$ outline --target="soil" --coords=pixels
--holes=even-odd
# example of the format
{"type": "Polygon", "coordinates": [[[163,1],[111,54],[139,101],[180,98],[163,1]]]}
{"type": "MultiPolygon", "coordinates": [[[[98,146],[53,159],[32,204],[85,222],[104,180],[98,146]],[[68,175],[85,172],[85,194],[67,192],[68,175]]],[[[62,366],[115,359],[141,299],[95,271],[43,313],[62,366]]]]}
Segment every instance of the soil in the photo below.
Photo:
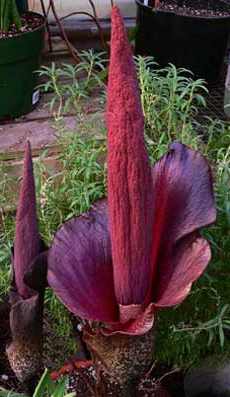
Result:
{"type": "Polygon", "coordinates": [[[20,35],[20,34],[36,30],[39,27],[44,23],[43,18],[37,14],[31,12],[28,13],[24,13],[21,17],[22,26],[19,31],[14,24],[11,25],[9,30],[7,33],[3,32],[0,31],[0,39],[4,39],[14,37],[20,35]]]}
{"type": "Polygon", "coordinates": [[[230,5],[218,0],[161,0],[158,9],[167,11],[174,12],[179,15],[191,16],[200,17],[223,17],[230,16],[230,5]]]}
{"type": "MultiPolygon", "coordinates": [[[[156,365],[153,370],[145,376],[137,387],[137,392],[135,393],[135,397],[185,397],[183,383],[184,379],[184,375],[182,371],[173,371],[166,367],[161,365],[156,365]]],[[[71,374],[69,378],[69,391],[76,391],[77,397],[89,397],[102,396],[95,386],[96,378],[97,376],[93,367],[92,366],[78,373],[71,374]]],[[[120,397],[120,392],[118,386],[115,382],[102,394],[110,397],[120,397]]]]}
{"type": "MultiPolygon", "coordinates": [[[[185,397],[184,393],[183,384],[184,375],[181,371],[173,370],[165,366],[156,364],[141,381],[137,388],[136,397],[185,397]]],[[[17,380],[9,365],[5,352],[6,345],[10,341],[9,322],[9,311],[10,307],[8,301],[6,300],[3,302],[0,301],[0,316],[1,320],[0,325],[0,386],[8,390],[13,390],[18,392],[22,392],[23,388],[17,380]]],[[[69,373],[68,368],[74,367],[74,357],[66,361],[65,366],[58,371],[69,376],[69,391],[75,391],[78,397],[98,397],[101,395],[96,386],[96,380],[98,375],[92,365],[87,368],[79,370],[72,369],[69,373]],[[66,372],[62,369],[66,367],[66,372]]],[[[63,342],[53,334],[52,327],[49,317],[45,312],[44,325],[45,346],[46,354],[48,350],[48,357],[44,357],[45,365],[50,368],[56,369],[57,364],[55,358],[58,356],[65,356],[65,352],[63,352],[64,346],[63,342]],[[52,340],[51,346],[47,349],[47,340],[52,340]]],[[[120,396],[118,385],[114,382],[106,391],[105,396],[117,397],[120,396]]],[[[107,375],[100,374],[102,377],[107,375]]]]}
{"type": "Polygon", "coordinates": [[[5,351],[6,346],[10,340],[9,312],[10,308],[8,301],[4,300],[2,303],[0,300],[0,320],[1,318],[0,327],[0,386],[4,387],[8,389],[18,391],[22,391],[20,386],[13,372],[10,367],[6,356],[5,351]]]}

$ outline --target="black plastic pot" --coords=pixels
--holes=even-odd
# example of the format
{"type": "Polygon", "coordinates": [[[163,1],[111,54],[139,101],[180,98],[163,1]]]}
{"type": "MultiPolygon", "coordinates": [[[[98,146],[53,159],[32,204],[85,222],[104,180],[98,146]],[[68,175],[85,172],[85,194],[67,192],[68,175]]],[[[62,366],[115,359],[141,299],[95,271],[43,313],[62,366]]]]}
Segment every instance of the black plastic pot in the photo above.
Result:
{"type": "Polygon", "coordinates": [[[0,120],[8,119],[18,117],[31,111],[38,102],[40,95],[39,91],[36,87],[38,74],[35,72],[39,69],[41,54],[44,44],[44,40],[45,22],[43,17],[39,15],[41,19],[41,25],[33,31],[27,32],[11,37],[4,39],[0,39],[0,120]]]}
{"type": "Polygon", "coordinates": [[[172,63],[178,67],[182,67],[191,70],[197,78],[203,78],[209,82],[218,80],[226,51],[230,29],[230,16],[216,17],[199,17],[178,15],[173,12],[168,12],[161,10],[155,10],[150,7],[143,5],[143,0],[136,0],[138,9],[137,16],[136,54],[153,56],[160,66],[165,67],[168,63],[172,63]]]}
{"type": "MultiPolygon", "coordinates": [[[[192,369],[186,374],[184,383],[185,397],[230,397],[230,378],[229,374],[230,372],[230,367],[229,363],[226,363],[218,368],[218,363],[216,363],[216,366],[210,366],[192,369]]],[[[221,360],[219,357],[219,363],[221,360]]]]}

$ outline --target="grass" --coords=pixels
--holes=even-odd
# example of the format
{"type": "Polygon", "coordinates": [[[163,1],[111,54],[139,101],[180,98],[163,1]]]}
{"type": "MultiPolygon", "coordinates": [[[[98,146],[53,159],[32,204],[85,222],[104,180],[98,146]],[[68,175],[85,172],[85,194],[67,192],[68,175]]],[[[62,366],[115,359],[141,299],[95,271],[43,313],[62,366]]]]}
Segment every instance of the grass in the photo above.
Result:
{"type": "MultiPolygon", "coordinates": [[[[104,58],[105,52],[98,53],[91,50],[86,51],[81,51],[80,54],[81,61],[77,65],[65,64],[58,68],[54,62],[49,66],[43,66],[38,72],[39,76],[43,78],[44,82],[39,87],[45,92],[52,92],[53,96],[48,105],[51,113],[52,113],[56,121],[60,121],[66,112],[79,112],[82,106],[83,101],[89,97],[94,88],[101,89],[105,88],[105,84],[104,82],[107,72],[106,65],[108,60],[104,58]]],[[[104,104],[104,97],[101,95],[102,104],[104,104]]]]}
{"type": "Polygon", "coordinates": [[[185,367],[193,363],[197,363],[209,354],[214,354],[223,356],[223,352],[230,352],[230,345],[227,337],[230,329],[230,293],[229,288],[230,278],[228,271],[228,266],[230,259],[230,126],[218,120],[204,119],[202,125],[196,119],[200,106],[205,106],[205,101],[201,93],[205,93],[207,90],[202,80],[193,81],[190,74],[186,75],[183,69],[178,70],[172,65],[162,70],[150,70],[151,59],[144,60],[140,57],[137,61],[139,65],[139,78],[141,86],[142,104],[144,109],[146,124],[146,138],[152,160],[156,161],[166,150],[170,142],[178,140],[202,152],[208,158],[213,170],[218,216],[216,224],[202,233],[211,241],[213,258],[207,272],[195,285],[188,299],[177,308],[163,311],[159,314],[158,333],[158,341],[156,345],[156,355],[159,360],[167,363],[185,367]]]}
{"type": "Polygon", "coordinates": [[[9,268],[11,250],[14,233],[14,214],[10,215],[4,210],[9,211],[9,203],[15,200],[15,197],[11,190],[9,180],[12,184],[16,182],[15,178],[8,178],[7,171],[2,163],[0,166],[0,172],[1,176],[0,183],[0,301],[2,296],[4,296],[9,288],[10,272],[10,266],[9,268]]]}
{"type": "MultiPolygon", "coordinates": [[[[156,359],[167,364],[185,368],[192,363],[198,363],[210,354],[223,357],[230,353],[230,346],[228,338],[230,327],[230,279],[228,266],[230,261],[230,126],[220,121],[207,119],[201,125],[196,118],[200,106],[205,106],[204,95],[207,89],[203,80],[193,81],[190,74],[171,65],[163,70],[150,69],[151,59],[137,58],[142,102],[146,123],[146,141],[152,162],[156,161],[166,151],[170,141],[179,140],[202,152],[209,160],[213,169],[218,215],[216,224],[203,232],[212,244],[213,258],[208,270],[194,286],[189,297],[180,307],[159,312],[156,348],[156,359]]],[[[45,152],[36,166],[37,200],[41,234],[49,245],[57,228],[66,220],[87,210],[91,203],[103,196],[106,192],[105,168],[104,161],[106,153],[105,126],[99,122],[97,126],[97,134],[95,134],[95,119],[86,120],[83,115],[78,114],[81,134],[60,134],[59,143],[62,149],[60,156],[60,172],[54,175],[45,166],[45,152]]],[[[9,283],[9,259],[14,230],[14,217],[6,214],[2,210],[1,215],[2,221],[0,233],[0,295],[6,293],[9,283]]],[[[48,289],[46,296],[46,305],[53,317],[57,334],[65,339],[70,355],[74,348],[71,326],[67,312],[48,289]]],[[[0,183],[0,208],[4,208],[9,201],[11,192],[8,188],[9,179],[5,176],[0,183]]]]}
{"type": "Polygon", "coordinates": [[[50,243],[54,233],[63,222],[74,216],[86,211],[90,207],[91,203],[102,197],[105,193],[104,180],[105,176],[103,159],[105,155],[105,139],[96,139],[91,136],[84,136],[76,134],[67,134],[65,138],[58,140],[61,147],[61,153],[59,157],[60,167],[61,171],[54,175],[46,169],[43,161],[39,163],[36,171],[37,177],[37,191],[39,199],[39,214],[41,234],[46,242],[50,243]]]}

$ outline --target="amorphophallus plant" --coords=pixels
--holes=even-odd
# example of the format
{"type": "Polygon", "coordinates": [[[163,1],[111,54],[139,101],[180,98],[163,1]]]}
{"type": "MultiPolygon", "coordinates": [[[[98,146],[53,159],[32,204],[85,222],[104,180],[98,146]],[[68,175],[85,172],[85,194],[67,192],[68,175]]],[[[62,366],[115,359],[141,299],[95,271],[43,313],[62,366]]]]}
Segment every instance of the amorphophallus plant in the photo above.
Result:
{"type": "Polygon", "coordinates": [[[132,395],[131,384],[135,385],[135,378],[143,376],[153,358],[153,328],[155,316],[159,309],[176,305],[182,302],[188,294],[194,281],[201,275],[211,258],[209,243],[199,235],[199,230],[215,221],[216,215],[212,186],[212,180],[209,165],[202,155],[180,143],[173,143],[166,154],[151,168],[144,140],[144,122],[135,67],[122,18],[117,7],[112,8],[112,30],[107,109],[108,143],[108,201],[103,200],[95,204],[88,213],[69,221],[60,228],[55,237],[48,258],[48,282],[56,294],[72,313],[88,321],[83,331],[85,341],[96,364],[102,366],[105,371],[120,384],[120,395],[132,395]]]}
{"type": "Polygon", "coordinates": [[[25,152],[23,176],[20,190],[20,194],[16,218],[16,228],[14,246],[12,257],[12,280],[10,294],[10,302],[11,306],[10,317],[10,322],[12,341],[7,348],[7,354],[10,364],[18,379],[29,392],[31,392],[40,374],[42,367],[42,349],[43,301],[44,291],[46,284],[46,269],[45,252],[45,248],[39,236],[36,212],[36,202],[32,160],[30,143],[27,141],[25,152]]]}

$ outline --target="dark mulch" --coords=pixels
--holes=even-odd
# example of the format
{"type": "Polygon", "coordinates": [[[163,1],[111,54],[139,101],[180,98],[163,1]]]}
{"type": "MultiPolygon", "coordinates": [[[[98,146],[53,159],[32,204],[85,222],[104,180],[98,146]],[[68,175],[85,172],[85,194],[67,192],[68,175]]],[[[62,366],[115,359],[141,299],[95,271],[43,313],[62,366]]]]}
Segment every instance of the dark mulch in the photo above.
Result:
{"type": "MultiPolygon", "coordinates": [[[[169,368],[161,365],[156,365],[142,380],[137,387],[136,397],[185,397],[183,387],[183,373],[180,371],[173,371],[169,368]]],[[[5,352],[6,345],[10,341],[9,322],[9,302],[6,300],[0,303],[0,387],[20,392],[23,391],[21,386],[14,375],[9,365],[5,352]]],[[[98,376],[93,366],[92,367],[69,374],[69,391],[76,391],[77,397],[87,397],[100,396],[100,392],[96,386],[96,380],[98,376]]],[[[65,349],[65,344],[53,334],[52,325],[49,318],[46,313],[44,321],[44,329],[46,344],[47,342],[47,334],[52,342],[52,347],[49,347],[49,357],[45,357],[45,365],[51,368],[56,369],[55,357],[59,356],[63,356],[62,350],[65,349]]],[[[114,397],[120,396],[118,385],[114,381],[106,390],[104,395],[114,397]]],[[[102,377],[107,375],[100,374],[102,377]]],[[[47,344],[44,349],[47,350],[47,344]]]]}
{"type": "Polygon", "coordinates": [[[37,14],[31,13],[26,13],[21,16],[21,20],[22,26],[19,31],[14,24],[11,25],[9,30],[7,33],[5,32],[0,31],[0,39],[4,39],[17,36],[23,33],[28,32],[35,30],[39,27],[44,23],[43,18],[37,14]]]}
{"type": "MultiPolygon", "coordinates": [[[[161,365],[157,365],[153,370],[142,379],[136,390],[135,397],[185,397],[183,384],[184,380],[184,373],[181,371],[173,370],[161,365]]],[[[96,386],[97,375],[95,369],[92,367],[71,374],[69,378],[69,391],[76,391],[78,397],[92,397],[104,395],[107,397],[120,397],[120,392],[118,384],[114,383],[110,384],[102,394],[100,392],[96,386]]]]}
{"type": "Polygon", "coordinates": [[[225,3],[220,0],[161,0],[161,5],[157,8],[169,11],[173,11],[178,14],[190,16],[207,17],[221,17],[230,15],[230,9],[229,5],[225,3]]]}

